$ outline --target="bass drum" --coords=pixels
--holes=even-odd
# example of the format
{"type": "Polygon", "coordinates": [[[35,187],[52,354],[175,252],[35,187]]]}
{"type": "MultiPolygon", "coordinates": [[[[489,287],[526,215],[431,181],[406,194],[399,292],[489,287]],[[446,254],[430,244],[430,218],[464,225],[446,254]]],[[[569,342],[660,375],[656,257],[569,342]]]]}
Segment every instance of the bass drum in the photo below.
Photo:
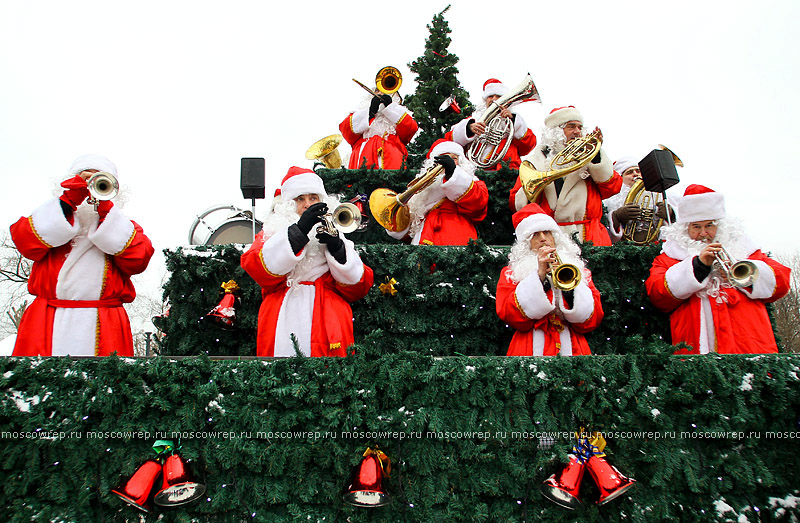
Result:
{"type": "Polygon", "coordinates": [[[253,219],[251,211],[242,210],[232,205],[219,205],[207,209],[198,215],[190,228],[189,241],[190,245],[220,245],[236,243],[249,244],[253,242],[254,234],[254,220],[255,222],[255,234],[262,230],[262,221],[253,219]]]}

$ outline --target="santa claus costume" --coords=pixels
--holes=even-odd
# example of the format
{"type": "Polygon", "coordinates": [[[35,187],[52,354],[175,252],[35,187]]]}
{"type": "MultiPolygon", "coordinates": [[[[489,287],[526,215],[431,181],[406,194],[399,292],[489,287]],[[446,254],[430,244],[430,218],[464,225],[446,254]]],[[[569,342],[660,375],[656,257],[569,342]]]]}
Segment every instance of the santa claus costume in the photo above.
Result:
{"type": "Polygon", "coordinates": [[[584,335],[598,327],[604,316],[599,293],[593,284],[591,274],[580,257],[578,246],[562,233],[555,221],[536,204],[529,204],[512,216],[517,239],[510,252],[508,265],[501,272],[496,291],[496,309],[498,317],[516,330],[507,351],[508,356],[555,356],[590,355],[590,349],[584,335]],[[543,282],[538,275],[539,264],[537,253],[531,250],[531,239],[535,232],[550,231],[554,237],[556,250],[562,262],[576,265],[581,274],[580,282],[573,290],[565,291],[553,287],[549,273],[543,282]]]}
{"type": "Polygon", "coordinates": [[[488,202],[488,190],[486,184],[474,175],[475,166],[464,157],[462,147],[453,141],[438,140],[431,148],[418,176],[422,176],[435,166],[435,157],[447,153],[457,155],[458,161],[452,174],[448,179],[444,180],[446,172],[440,173],[432,184],[413,196],[408,203],[411,220],[408,228],[397,232],[387,231],[391,237],[410,241],[411,245],[467,245],[470,240],[478,238],[475,224],[486,218],[488,202]]]}
{"type": "MultiPolygon", "coordinates": [[[[598,246],[611,246],[611,241],[608,232],[602,223],[603,209],[602,201],[618,193],[622,185],[621,177],[613,168],[610,158],[602,148],[592,162],[560,179],[548,184],[536,201],[546,213],[554,218],[564,232],[570,236],[577,232],[579,241],[590,242],[598,246]]],[[[555,108],[545,119],[545,129],[540,144],[536,147],[530,160],[537,171],[549,171],[549,165],[553,158],[566,146],[565,137],[561,126],[570,121],[577,121],[583,124],[582,116],[574,106],[555,108]]],[[[518,211],[528,203],[519,176],[510,193],[509,204],[512,211],[518,211]]]]}
{"type": "Polygon", "coordinates": [[[28,291],[37,298],[26,309],[20,324],[13,356],[105,356],[115,353],[121,356],[133,356],[133,344],[129,319],[122,305],[133,301],[136,295],[130,276],[144,272],[155,250],[140,226],[126,217],[112,201],[99,202],[98,210],[84,201],[89,195],[86,181],[78,173],[89,170],[102,171],[117,175],[116,166],[104,156],[86,155],[76,159],[69,172],[73,177],[62,183],[65,188],[61,198],[53,198],[11,226],[12,239],[22,255],[34,261],[28,283],[28,291]]]}
{"type": "Polygon", "coordinates": [[[743,233],[738,221],[725,218],[724,196],[701,185],[690,185],[678,205],[678,223],[662,228],[662,234],[666,239],[661,252],[653,262],[646,287],[649,298],[657,308],[669,314],[673,344],[686,343],[692,348],[676,350],[677,354],[738,353],[773,353],[778,351],[765,304],[776,300],[788,293],[791,270],[768,257],[743,233]],[[757,267],[757,278],[751,286],[743,288],[733,287],[716,263],[710,269],[699,261],[698,256],[706,244],[689,238],[688,224],[716,220],[717,230],[713,243],[720,243],[734,260],[749,260],[757,267]]]}
{"type": "Polygon", "coordinates": [[[407,146],[418,130],[418,125],[409,111],[401,105],[399,95],[395,92],[392,96],[384,95],[384,102],[377,104],[377,108],[370,105],[381,99],[372,97],[365,106],[349,114],[341,123],[339,127],[341,133],[352,149],[348,164],[348,169],[357,169],[361,168],[398,170],[403,168],[407,157],[407,146]],[[374,113],[370,109],[377,109],[374,113]],[[384,103],[390,99],[390,103],[384,103]]]}
{"type": "MultiPolygon", "coordinates": [[[[514,127],[511,143],[504,157],[493,167],[488,170],[500,170],[505,163],[510,169],[518,170],[521,164],[521,157],[530,153],[537,144],[536,136],[526,124],[522,115],[516,113],[513,107],[509,109],[514,115],[513,121],[514,127]]],[[[483,85],[482,99],[485,106],[470,117],[459,122],[445,135],[445,139],[454,141],[466,149],[476,140],[477,136],[470,131],[469,125],[475,122],[488,109],[485,105],[487,98],[494,95],[501,96],[508,92],[508,88],[497,79],[490,78],[483,85]]],[[[501,141],[497,147],[501,148],[505,146],[505,141],[501,141]]]]}
{"type": "Polygon", "coordinates": [[[373,284],[373,271],[362,262],[351,241],[342,236],[344,256],[338,259],[316,238],[314,229],[308,233],[308,242],[296,253],[290,238],[300,217],[297,213],[294,199],[303,194],[315,194],[328,205],[329,213],[338,205],[337,199],[326,194],[322,179],[312,171],[292,166],[281,184],[282,201],[265,220],[262,230],[248,250],[241,256],[241,266],[262,288],[262,301],[259,311],[257,331],[257,355],[268,357],[295,357],[294,337],[302,354],[313,357],[332,356],[346,356],[346,350],[353,342],[353,317],[350,303],[364,297],[373,284]]]}

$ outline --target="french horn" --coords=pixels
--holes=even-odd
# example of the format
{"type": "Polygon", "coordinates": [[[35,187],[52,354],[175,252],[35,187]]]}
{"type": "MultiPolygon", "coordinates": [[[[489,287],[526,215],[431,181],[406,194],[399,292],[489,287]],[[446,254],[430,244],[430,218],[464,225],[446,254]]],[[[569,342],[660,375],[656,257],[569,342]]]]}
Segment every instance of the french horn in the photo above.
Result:
{"type": "Polygon", "coordinates": [[[485,123],[487,127],[486,131],[475,139],[470,145],[467,151],[466,156],[481,169],[488,169],[493,167],[504,158],[511,144],[514,130],[514,124],[511,118],[499,117],[502,110],[526,101],[540,101],[539,93],[529,73],[518,85],[492,103],[476,121],[476,123],[485,123]]]}
{"type": "Polygon", "coordinates": [[[338,134],[334,134],[321,139],[316,142],[306,151],[305,155],[306,159],[317,161],[321,162],[324,166],[330,169],[339,169],[342,165],[342,160],[337,148],[341,144],[343,137],[338,134]]]}
{"type": "Polygon", "coordinates": [[[322,216],[322,222],[318,225],[316,229],[318,233],[323,232],[333,236],[338,236],[339,232],[346,234],[357,230],[361,223],[362,217],[361,213],[355,205],[346,201],[337,206],[333,211],[322,216]]]}
{"type": "Polygon", "coordinates": [[[117,196],[119,189],[119,185],[115,176],[109,172],[99,171],[91,176],[87,182],[88,189],[90,194],[87,203],[94,205],[96,210],[100,201],[110,200],[117,196]]]}
{"type": "Polygon", "coordinates": [[[550,162],[548,171],[538,171],[530,161],[524,159],[519,170],[519,176],[522,187],[529,202],[535,202],[547,185],[558,179],[578,170],[588,164],[599,153],[602,143],[602,135],[597,129],[585,136],[571,140],[550,162]]]}

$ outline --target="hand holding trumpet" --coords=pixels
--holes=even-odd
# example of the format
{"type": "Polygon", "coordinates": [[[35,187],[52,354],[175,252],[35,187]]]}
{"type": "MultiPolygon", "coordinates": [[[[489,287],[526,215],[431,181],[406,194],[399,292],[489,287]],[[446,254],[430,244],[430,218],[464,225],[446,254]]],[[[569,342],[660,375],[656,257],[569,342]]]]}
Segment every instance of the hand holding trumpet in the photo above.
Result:
{"type": "Polygon", "coordinates": [[[723,250],[722,244],[715,242],[713,243],[709,243],[705,245],[698,256],[700,262],[709,267],[714,263],[719,252],[723,250]]]}

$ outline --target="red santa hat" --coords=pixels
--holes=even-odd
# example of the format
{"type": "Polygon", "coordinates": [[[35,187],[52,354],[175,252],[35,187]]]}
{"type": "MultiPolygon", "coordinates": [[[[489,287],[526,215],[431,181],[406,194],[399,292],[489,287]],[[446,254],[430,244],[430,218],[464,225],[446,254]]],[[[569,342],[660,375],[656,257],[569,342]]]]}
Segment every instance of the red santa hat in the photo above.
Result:
{"type": "Polygon", "coordinates": [[[577,121],[583,124],[583,120],[579,111],[573,106],[567,106],[563,107],[554,108],[545,119],[545,125],[548,127],[558,127],[570,121],[577,121]]]}
{"type": "Polygon", "coordinates": [[[92,154],[86,154],[75,159],[70,168],[69,173],[71,175],[76,175],[84,171],[93,169],[110,173],[116,177],[117,175],[117,169],[114,163],[104,156],[92,154]]]}
{"type": "Polygon", "coordinates": [[[283,201],[287,201],[292,200],[303,194],[318,194],[322,200],[326,195],[326,193],[323,181],[314,171],[304,168],[294,166],[290,167],[286,175],[282,180],[280,189],[283,201]]]}
{"type": "Polygon", "coordinates": [[[464,155],[464,150],[462,146],[455,142],[443,139],[440,139],[434,142],[427,155],[427,158],[435,158],[435,157],[446,153],[455,154],[460,157],[464,155]]]}
{"type": "Polygon", "coordinates": [[[726,217],[724,197],[721,193],[716,192],[704,186],[696,184],[692,184],[687,187],[683,197],[678,204],[678,215],[681,223],[688,223],[720,219],[726,217]]]}
{"type": "Polygon", "coordinates": [[[532,235],[537,232],[546,231],[555,232],[559,232],[559,227],[552,217],[546,214],[538,204],[530,203],[512,215],[512,222],[514,226],[517,239],[523,239],[532,235]]]}
{"type": "Polygon", "coordinates": [[[507,92],[508,88],[499,80],[494,78],[490,78],[484,83],[483,87],[483,91],[482,98],[484,101],[490,96],[495,96],[493,95],[501,96],[507,92]]]}
{"type": "Polygon", "coordinates": [[[617,173],[622,174],[627,170],[633,167],[638,167],[638,161],[634,157],[630,156],[626,156],[616,160],[613,164],[613,168],[617,173]]]}

